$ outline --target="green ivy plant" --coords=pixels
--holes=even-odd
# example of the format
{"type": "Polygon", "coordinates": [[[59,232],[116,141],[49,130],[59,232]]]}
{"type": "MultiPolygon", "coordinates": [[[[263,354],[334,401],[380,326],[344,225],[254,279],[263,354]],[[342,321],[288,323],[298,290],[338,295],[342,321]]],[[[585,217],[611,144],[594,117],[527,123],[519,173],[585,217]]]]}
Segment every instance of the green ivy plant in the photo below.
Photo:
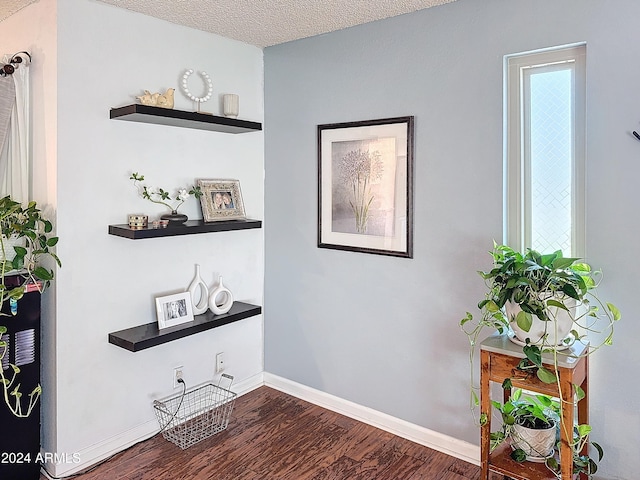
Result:
{"type": "MultiPolygon", "coordinates": [[[[503,403],[492,400],[491,404],[500,415],[502,422],[502,428],[490,434],[490,448],[492,452],[512,436],[516,424],[532,429],[545,428],[558,424],[561,420],[562,414],[560,402],[550,396],[541,394],[529,395],[523,395],[522,389],[516,388],[512,389],[510,379],[506,379],[502,387],[512,390],[508,399],[503,403]]],[[[604,451],[600,445],[588,439],[592,429],[588,424],[574,426],[573,442],[571,446],[573,461],[573,474],[584,473],[590,480],[598,470],[598,464],[604,456],[604,451]],[[593,446],[597,453],[597,459],[581,452],[587,444],[593,446]]],[[[561,473],[559,464],[556,458],[552,456],[545,460],[546,466],[560,478],[561,473]]],[[[512,451],[510,455],[513,460],[520,463],[526,461],[527,456],[524,450],[517,448],[512,451]]],[[[576,402],[584,397],[584,393],[581,388],[576,386],[576,402]]]]}
{"type": "MultiPolygon", "coordinates": [[[[560,404],[549,396],[540,394],[529,396],[523,396],[521,389],[517,388],[512,390],[510,397],[503,403],[491,401],[492,406],[499,412],[502,420],[502,428],[490,434],[491,451],[493,451],[513,434],[513,428],[516,424],[530,429],[542,429],[555,425],[560,416],[560,404]]],[[[525,451],[517,449],[510,454],[513,459],[520,462],[526,459],[525,451]]]]}
{"type": "MultiPolygon", "coordinates": [[[[509,300],[520,306],[521,311],[516,318],[517,325],[526,332],[530,330],[534,316],[545,322],[555,322],[555,317],[549,313],[551,307],[561,309],[570,316],[574,325],[570,336],[563,340],[565,347],[576,341],[588,341],[587,335],[580,331],[606,333],[604,340],[599,345],[590,345],[589,354],[602,346],[613,344],[614,323],[622,316],[614,304],[600,300],[597,291],[601,272],[593,270],[591,266],[577,258],[565,258],[560,250],[546,255],[530,249],[522,254],[505,245],[494,244],[492,254],[494,267],[488,272],[479,271],[487,286],[487,294],[477,305],[481,313],[479,319],[468,312],[460,323],[473,347],[486,327],[505,334],[509,329],[509,320],[503,308],[509,300]]],[[[536,374],[543,382],[552,383],[556,381],[555,373],[545,368],[540,359],[541,350],[556,346],[547,344],[543,341],[542,345],[528,345],[522,348],[524,352],[537,368],[536,374]]]]}
{"type": "MultiPolygon", "coordinates": [[[[41,292],[46,289],[54,278],[54,270],[43,263],[51,260],[61,268],[61,261],[53,250],[59,239],[52,234],[53,228],[52,223],[44,217],[36,202],[30,202],[25,206],[7,196],[0,199],[0,292],[0,310],[7,302],[14,303],[21,299],[28,289],[36,289],[41,292]],[[22,244],[10,247],[8,242],[10,238],[18,239],[22,244]],[[16,254],[11,259],[12,253],[16,254]],[[10,276],[12,281],[7,281],[10,276]],[[10,252],[11,247],[14,251],[10,252]]],[[[0,383],[2,387],[2,395],[5,403],[13,414],[18,417],[26,417],[30,415],[41,394],[41,385],[36,386],[29,395],[29,402],[25,411],[22,407],[22,394],[20,390],[19,378],[20,368],[11,364],[6,374],[4,369],[0,367],[0,383]]],[[[0,362],[8,352],[7,342],[1,339],[2,335],[7,331],[6,327],[0,325],[0,362]]],[[[4,317],[11,314],[0,312],[4,317]]]]}
{"type": "Polygon", "coordinates": [[[58,237],[52,235],[53,226],[51,222],[44,217],[34,201],[28,203],[26,207],[9,196],[0,199],[0,250],[2,257],[0,264],[0,309],[7,299],[19,300],[23,296],[27,284],[33,284],[42,290],[47,288],[54,277],[54,271],[43,264],[44,259],[50,258],[60,267],[62,263],[52,249],[58,242],[58,237]],[[5,279],[8,274],[17,274],[23,277],[23,282],[16,286],[10,287],[6,285],[5,279]],[[10,260],[8,240],[11,236],[23,241],[23,245],[13,247],[15,254],[14,258],[10,260]]]}
{"type": "MultiPolygon", "coordinates": [[[[20,390],[20,385],[18,381],[18,376],[20,369],[17,365],[10,364],[7,374],[1,366],[0,369],[0,382],[2,385],[2,395],[5,403],[13,415],[21,418],[28,417],[31,413],[36,405],[42,393],[42,387],[38,384],[29,395],[29,404],[24,412],[22,408],[22,394],[20,390]]],[[[0,339],[0,366],[5,355],[8,354],[8,345],[6,341],[0,339]]],[[[7,331],[6,327],[0,325],[0,338],[7,331]]]]}
{"type": "MultiPolygon", "coordinates": [[[[487,272],[479,271],[487,287],[485,297],[477,304],[481,315],[475,316],[468,311],[459,326],[467,336],[470,346],[471,408],[474,413],[479,404],[478,387],[474,381],[474,357],[476,347],[486,329],[506,335],[510,329],[510,323],[505,311],[505,304],[511,300],[522,309],[514,319],[522,330],[529,332],[535,316],[543,322],[555,322],[556,318],[551,312],[552,308],[564,311],[571,317],[573,327],[568,338],[564,339],[562,346],[569,347],[575,342],[582,342],[589,345],[584,354],[588,356],[603,346],[613,344],[614,325],[622,316],[614,304],[602,301],[597,294],[597,288],[601,279],[601,272],[593,270],[591,266],[577,258],[565,258],[560,250],[546,255],[530,249],[522,254],[505,245],[497,245],[494,241],[494,248],[490,253],[493,259],[493,268],[487,272]],[[590,344],[589,334],[599,334],[603,339],[598,344],[590,344]]],[[[528,340],[523,347],[524,359],[518,364],[518,369],[528,374],[534,374],[544,383],[558,383],[558,391],[562,392],[557,374],[559,353],[557,346],[548,344],[543,337],[541,344],[531,344],[528,340]],[[550,351],[552,359],[551,369],[544,365],[542,355],[550,351]]],[[[564,424],[560,409],[560,428],[570,428],[574,431],[572,447],[574,459],[574,472],[584,472],[590,479],[597,468],[595,460],[581,453],[586,444],[592,444],[602,458],[602,449],[598,444],[589,441],[590,425],[581,425],[575,428],[564,424]]],[[[492,437],[492,445],[501,443],[508,432],[501,430],[492,437]]],[[[508,402],[503,405],[492,403],[504,415],[506,410],[516,407],[508,402]]],[[[554,459],[548,459],[547,466],[559,475],[559,467],[554,459]]],[[[584,395],[579,386],[574,385],[575,401],[579,401],[584,395]]],[[[478,422],[481,426],[487,421],[486,413],[481,413],[478,422]]],[[[560,396],[559,403],[571,401],[560,396]]]]}

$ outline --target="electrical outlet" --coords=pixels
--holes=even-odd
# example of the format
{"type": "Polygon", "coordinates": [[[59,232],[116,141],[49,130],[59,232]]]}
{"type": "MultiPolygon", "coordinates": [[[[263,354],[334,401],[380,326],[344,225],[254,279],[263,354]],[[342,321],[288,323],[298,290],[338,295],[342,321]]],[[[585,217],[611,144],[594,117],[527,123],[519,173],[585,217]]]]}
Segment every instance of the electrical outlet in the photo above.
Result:
{"type": "Polygon", "coordinates": [[[181,386],[181,383],[177,380],[183,380],[183,366],[176,366],[178,367],[174,367],[173,374],[173,389],[177,388],[181,386]]]}
{"type": "Polygon", "coordinates": [[[221,352],[216,355],[216,370],[215,368],[216,373],[221,373],[225,368],[225,363],[224,354],[225,353],[221,352]]]}

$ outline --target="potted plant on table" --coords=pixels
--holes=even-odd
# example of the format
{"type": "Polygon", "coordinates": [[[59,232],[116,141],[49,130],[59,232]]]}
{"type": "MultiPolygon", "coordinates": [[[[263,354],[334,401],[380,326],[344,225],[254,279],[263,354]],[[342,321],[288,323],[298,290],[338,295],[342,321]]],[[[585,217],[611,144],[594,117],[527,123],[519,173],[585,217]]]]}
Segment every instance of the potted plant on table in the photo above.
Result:
{"type": "Polygon", "coordinates": [[[517,343],[521,344],[525,353],[536,364],[538,377],[543,381],[549,383],[556,381],[556,376],[535,359],[542,350],[556,350],[565,348],[577,341],[586,343],[590,340],[582,331],[603,333],[605,337],[598,345],[589,345],[589,354],[601,347],[612,343],[614,324],[620,317],[620,311],[611,303],[602,301],[597,294],[598,279],[602,272],[592,270],[591,266],[577,258],[565,258],[560,250],[546,255],[530,249],[523,254],[515,251],[507,245],[495,245],[491,253],[495,266],[488,272],[478,272],[485,281],[488,289],[485,297],[477,304],[482,316],[475,318],[469,311],[460,323],[473,347],[486,326],[508,335],[517,343]]]}
{"type": "MultiPolygon", "coordinates": [[[[499,412],[502,419],[502,426],[500,430],[491,433],[491,452],[509,440],[512,449],[511,458],[517,462],[531,461],[536,462],[544,462],[556,475],[560,475],[560,468],[554,455],[554,447],[558,442],[558,429],[562,413],[560,403],[548,395],[524,395],[522,389],[515,388],[504,403],[492,401],[493,407],[499,412]]],[[[573,467],[574,477],[583,472],[590,479],[597,471],[599,461],[603,458],[603,451],[599,444],[587,440],[591,429],[585,425],[574,428],[574,443],[572,447],[573,467]],[[586,443],[591,444],[596,450],[598,454],[597,460],[582,452],[586,443]]],[[[504,386],[510,388],[508,381],[504,386]]]]}
{"type": "Polygon", "coordinates": [[[24,205],[8,196],[0,198],[0,316],[5,316],[4,320],[0,318],[0,338],[0,421],[5,429],[12,432],[11,436],[0,437],[0,451],[5,452],[11,462],[0,464],[0,478],[38,479],[40,468],[37,456],[40,450],[40,425],[37,405],[42,391],[39,382],[39,360],[36,346],[39,340],[40,306],[40,293],[46,289],[54,278],[54,263],[61,267],[61,262],[53,250],[59,239],[52,234],[53,224],[45,217],[34,201],[24,205]],[[27,355],[18,355],[18,349],[13,346],[22,345],[22,351],[27,355]],[[32,390],[28,395],[23,395],[21,387],[32,390]],[[5,415],[4,406],[8,409],[5,415]]]}
{"type": "MultiPolygon", "coordinates": [[[[18,301],[29,291],[44,291],[50,284],[54,277],[54,270],[42,264],[45,258],[51,259],[61,267],[61,261],[51,249],[57,244],[58,238],[52,235],[52,223],[45,218],[35,202],[29,202],[26,207],[9,196],[0,199],[0,310],[0,316],[17,315],[18,301]],[[9,305],[9,312],[5,312],[7,301],[9,305]]],[[[0,368],[0,381],[2,385],[4,402],[15,417],[26,417],[30,415],[41,393],[40,384],[29,394],[29,405],[23,411],[18,379],[19,367],[10,364],[10,372],[6,376],[4,369],[0,368]]],[[[0,361],[7,355],[8,346],[7,341],[1,339],[1,335],[7,332],[7,327],[0,326],[0,361]]]]}
{"type": "Polygon", "coordinates": [[[503,404],[492,400],[493,407],[502,415],[502,429],[491,433],[491,450],[495,449],[509,438],[513,449],[512,458],[517,461],[523,461],[528,459],[532,461],[544,461],[553,455],[556,438],[557,421],[560,414],[560,404],[546,395],[522,396],[522,389],[514,389],[508,399],[503,404]]]}
{"type": "MultiPolygon", "coordinates": [[[[589,355],[601,347],[612,343],[614,323],[620,319],[620,313],[614,304],[603,302],[596,293],[601,273],[593,270],[590,265],[577,258],[565,258],[559,250],[550,254],[542,254],[530,249],[523,253],[518,252],[505,245],[495,245],[492,254],[494,264],[492,269],[486,272],[478,272],[487,285],[487,294],[478,304],[481,314],[475,318],[470,312],[459,322],[462,330],[467,334],[470,344],[472,408],[479,406],[477,390],[473,380],[473,362],[475,348],[485,328],[496,330],[521,346],[525,357],[517,368],[527,375],[533,373],[544,383],[558,383],[558,391],[561,392],[558,375],[558,361],[564,350],[579,341],[584,344],[584,355],[589,355]],[[602,335],[602,341],[592,344],[585,332],[602,335]],[[542,355],[545,351],[551,353],[551,367],[544,365],[542,355]]],[[[572,446],[574,461],[574,471],[583,471],[590,479],[594,463],[585,453],[591,426],[581,425],[576,428],[572,446]]],[[[563,398],[560,392],[559,403],[579,401],[584,394],[578,386],[574,386],[574,398],[563,398]]],[[[574,425],[564,425],[562,412],[558,424],[568,432],[574,432],[574,425]]],[[[478,420],[481,425],[487,422],[487,412],[482,412],[478,420]]],[[[552,470],[557,471],[554,458],[545,461],[552,470]]]]}

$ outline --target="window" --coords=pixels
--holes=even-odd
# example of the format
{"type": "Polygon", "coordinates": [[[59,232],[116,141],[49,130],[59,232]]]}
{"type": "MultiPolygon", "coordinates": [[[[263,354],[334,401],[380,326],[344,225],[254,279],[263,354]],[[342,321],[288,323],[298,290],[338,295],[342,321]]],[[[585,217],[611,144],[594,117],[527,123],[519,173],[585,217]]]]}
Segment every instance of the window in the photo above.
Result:
{"type": "Polygon", "coordinates": [[[505,112],[506,163],[505,174],[505,242],[513,248],[521,250],[530,248],[547,253],[562,249],[564,256],[584,256],[585,234],[584,215],[585,171],[585,45],[579,45],[506,57],[505,112]]]}

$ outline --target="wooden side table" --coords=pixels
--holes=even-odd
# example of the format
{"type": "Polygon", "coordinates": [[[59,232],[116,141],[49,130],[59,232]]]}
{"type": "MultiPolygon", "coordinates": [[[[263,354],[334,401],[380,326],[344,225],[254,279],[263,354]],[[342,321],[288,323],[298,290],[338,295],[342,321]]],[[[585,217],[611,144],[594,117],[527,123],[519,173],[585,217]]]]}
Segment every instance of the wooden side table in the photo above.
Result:
{"type": "MultiPolygon", "coordinates": [[[[511,378],[512,386],[558,398],[559,394],[558,383],[547,384],[540,381],[535,374],[528,375],[516,368],[521,359],[526,358],[520,346],[515,344],[505,335],[494,335],[484,340],[480,345],[481,367],[480,385],[481,391],[481,413],[487,414],[487,423],[481,427],[481,480],[489,480],[489,472],[495,472],[516,480],[557,480],[556,476],[542,463],[528,462],[518,463],[510,458],[511,448],[507,441],[490,454],[491,417],[492,413],[490,387],[491,381],[500,384],[507,378],[511,378]]],[[[586,396],[577,404],[577,417],[579,425],[588,423],[588,367],[587,346],[578,342],[573,346],[557,353],[558,359],[558,376],[563,399],[562,410],[565,425],[574,425],[575,409],[573,384],[578,384],[583,390],[586,396]]],[[[573,456],[570,444],[573,434],[573,428],[564,428],[560,428],[560,460],[562,480],[572,480],[573,456]]],[[[544,353],[543,364],[552,371],[554,370],[552,353],[544,353]]],[[[504,398],[508,398],[510,391],[505,391],[504,398]]]]}

